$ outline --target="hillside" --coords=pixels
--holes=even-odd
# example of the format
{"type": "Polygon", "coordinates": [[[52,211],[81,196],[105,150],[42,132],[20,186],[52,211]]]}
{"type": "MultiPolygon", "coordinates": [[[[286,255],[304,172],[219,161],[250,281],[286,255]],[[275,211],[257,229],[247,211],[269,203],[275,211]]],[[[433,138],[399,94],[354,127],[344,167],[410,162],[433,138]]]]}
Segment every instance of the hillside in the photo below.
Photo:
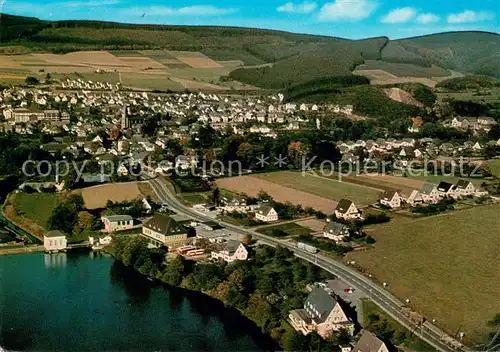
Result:
{"type": "Polygon", "coordinates": [[[500,38],[498,34],[479,32],[455,32],[391,41],[385,37],[357,40],[350,40],[332,37],[290,33],[281,31],[231,27],[185,26],[163,25],[139,25],[109,22],[89,21],[42,21],[37,19],[1,14],[0,19],[0,52],[9,53],[20,51],[63,53],[87,50],[157,50],[161,49],[196,52],[203,54],[216,61],[234,61],[239,63],[229,75],[232,79],[263,88],[281,89],[327,77],[350,75],[360,64],[368,64],[364,69],[368,71],[387,72],[391,75],[411,77],[447,77],[450,70],[494,76],[500,76],[500,67],[498,63],[500,52],[500,38]]]}

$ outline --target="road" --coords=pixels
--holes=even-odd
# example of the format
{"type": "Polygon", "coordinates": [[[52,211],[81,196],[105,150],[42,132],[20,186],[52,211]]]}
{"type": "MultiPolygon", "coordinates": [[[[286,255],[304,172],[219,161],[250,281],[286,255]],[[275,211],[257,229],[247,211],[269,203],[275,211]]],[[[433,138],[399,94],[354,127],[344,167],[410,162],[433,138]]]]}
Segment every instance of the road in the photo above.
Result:
{"type": "MultiPolygon", "coordinates": [[[[312,254],[308,252],[297,248],[294,244],[264,235],[251,230],[220,221],[220,224],[229,230],[243,236],[250,235],[254,238],[258,239],[261,243],[272,246],[280,245],[289,249],[298,257],[308,261],[316,265],[333,274],[354,288],[365,292],[371,299],[375,303],[386,313],[403,326],[439,351],[455,351],[459,350],[470,351],[466,348],[458,349],[445,341],[453,341],[457,342],[434,325],[427,321],[422,325],[418,326],[402,313],[401,307],[405,305],[386,290],[370,280],[352,268],[345,265],[321,254],[312,254]]],[[[163,179],[156,178],[149,181],[154,191],[160,200],[166,204],[174,211],[199,221],[213,221],[213,218],[208,217],[182,204],[170,190],[163,179]]]]}

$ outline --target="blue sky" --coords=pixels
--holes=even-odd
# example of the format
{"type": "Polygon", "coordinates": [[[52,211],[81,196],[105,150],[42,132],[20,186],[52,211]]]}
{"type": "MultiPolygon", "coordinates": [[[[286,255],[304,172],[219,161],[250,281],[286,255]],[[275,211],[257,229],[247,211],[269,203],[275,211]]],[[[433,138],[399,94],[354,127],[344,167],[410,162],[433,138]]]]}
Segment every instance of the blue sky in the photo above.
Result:
{"type": "Polygon", "coordinates": [[[355,39],[385,35],[391,38],[399,38],[445,31],[468,30],[500,31],[500,6],[497,0],[353,0],[316,0],[295,1],[281,0],[254,0],[250,1],[224,0],[183,0],[179,1],[143,0],[39,0],[0,0],[1,12],[55,20],[70,19],[85,19],[140,23],[171,24],[216,25],[254,27],[342,37],[355,39]]]}

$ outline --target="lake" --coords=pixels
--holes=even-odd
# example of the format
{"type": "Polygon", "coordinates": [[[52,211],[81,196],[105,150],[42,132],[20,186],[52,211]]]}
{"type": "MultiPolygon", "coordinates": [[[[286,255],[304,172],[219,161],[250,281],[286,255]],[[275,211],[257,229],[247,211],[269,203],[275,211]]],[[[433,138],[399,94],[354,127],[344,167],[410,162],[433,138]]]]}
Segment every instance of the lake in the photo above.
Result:
{"type": "Polygon", "coordinates": [[[52,255],[39,253],[7,256],[0,257],[0,347],[10,350],[90,351],[256,351],[271,350],[277,347],[251,323],[236,311],[224,308],[221,303],[203,295],[175,288],[169,288],[151,282],[107,255],[93,252],[83,253],[63,253],[52,255]]]}

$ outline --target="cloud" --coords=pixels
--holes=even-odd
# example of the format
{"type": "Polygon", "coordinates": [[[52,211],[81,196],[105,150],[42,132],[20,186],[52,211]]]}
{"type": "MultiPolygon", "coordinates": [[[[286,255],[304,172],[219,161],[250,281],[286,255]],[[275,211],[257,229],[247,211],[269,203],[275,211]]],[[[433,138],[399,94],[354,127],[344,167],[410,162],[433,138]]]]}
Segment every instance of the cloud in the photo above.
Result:
{"type": "Polygon", "coordinates": [[[435,23],[440,21],[440,17],[432,13],[421,13],[416,19],[417,22],[422,24],[426,24],[435,23]]]}
{"type": "Polygon", "coordinates": [[[408,7],[403,7],[405,8],[400,8],[393,10],[383,17],[381,20],[382,23],[394,24],[399,23],[405,23],[409,21],[414,18],[416,14],[416,10],[414,8],[408,7]]]}
{"type": "Polygon", "coordinates": [[[178,8],[174,8],[165,6],[158,6],[140,7],[128,8],[121,11],[122,14],[127,15],[141,15],[145,13],[147,17],[148,16],[214,16],[225,15],[237,12],[239,9],[231,8],[220,8],[210,5],[196,5],[192,6],[178,8]]]}
{"type": "Polygon", "coordinates": [[[322,21],[357,21],[369,17],[376,8],[378,6],[370,0],[336,0],[334,1],[323,5],[318,15],[318,19],[322,21]]]}
{"type": "Polygon", "coordinates": [[[469,10],[466,10],[460,13],[450,14],[447,19],[448,23],[452,24],[459,23],[466,23],[481,22],[494,19],[495,18],[495,14],[491,12],[483,11],[477,12],[469,10]]]}
{"type": "Polygon", "coordinates": [[[276,9],[279,12],[283,12],[299,14],[306,14],[310,13],[316,9],[317,5],[315,2],[311,2],[305,1],[305,2],[294,4],[296,3],[288,2],[280,6],[276,9]]]}

